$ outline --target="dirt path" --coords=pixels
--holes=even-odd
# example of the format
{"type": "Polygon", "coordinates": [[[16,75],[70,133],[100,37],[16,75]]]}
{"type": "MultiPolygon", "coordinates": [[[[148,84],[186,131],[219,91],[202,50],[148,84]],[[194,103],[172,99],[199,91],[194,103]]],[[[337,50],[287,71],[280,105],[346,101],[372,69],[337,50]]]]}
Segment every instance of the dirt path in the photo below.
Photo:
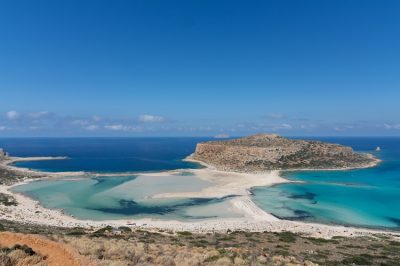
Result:
{"type": "Polygon", "coordinates": [[[36,252],[43,256],[47,257],[45,261],[49,266],[95,266],[95,264],[91,262],[87,259],[82,256],[75,250],[67,245],[53,241],[49,240],[44,237],[36,235],[15,233],[7,232],[0,232],[0,246],[5,247],[11,247],[17,244],[26,245],[32,248],[36,252]]]}

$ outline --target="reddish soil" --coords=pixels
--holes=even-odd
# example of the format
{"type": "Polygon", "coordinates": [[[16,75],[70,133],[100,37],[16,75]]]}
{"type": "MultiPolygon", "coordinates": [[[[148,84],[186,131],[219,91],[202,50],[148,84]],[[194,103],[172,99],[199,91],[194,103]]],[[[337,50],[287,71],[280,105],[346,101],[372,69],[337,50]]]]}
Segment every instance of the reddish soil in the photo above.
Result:
{"type": "Polygon", "coordinates": [[[44,237],[36,235],[15,233],[7,232],[0,232],[0,247],[11,247],[17,244],[23,245],[27,245],[40,255],[46,257],[45,262],[50,266],[95,266],[95,263],[91,262],[86,258],[80,255],[76,250],[69,246],[64,244],[49,240],[44,237]]]}

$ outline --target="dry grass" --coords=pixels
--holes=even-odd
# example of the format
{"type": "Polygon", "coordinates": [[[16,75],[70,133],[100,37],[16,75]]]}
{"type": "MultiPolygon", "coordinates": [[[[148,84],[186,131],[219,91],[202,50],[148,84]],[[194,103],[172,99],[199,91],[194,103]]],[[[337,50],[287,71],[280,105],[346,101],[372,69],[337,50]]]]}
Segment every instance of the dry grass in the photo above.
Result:
{"type": "Polygon", "coordinates": [[[4,229],[13,228],[23,229],[28,232],[47,232],[47,237],[61,244],[67,243],[83,255],[78,255],[99,265],[109,265],[113,266],[126,265],[253,265],[385,265],[400,265],[400,241],[389,234],[351,238],[337,237],[330,239],[313,238],[285,232],[278,233],[264,232],[256,233],[241,231],[218,233],[199,234],[184,232],[134,230],[114,235],[107,231],[94,229],[86,232],[78,228],[73,229],[41,228],[23,225],[4,223],[4,229]]]}
{"type": "Polygon", "coordinates": [[[76,251],[69,246],[51,240],[45,237],[29,234],[25,234],[9,232],[0,232],[0,250],[4,253],[2,258],[3,262],[2,263],[8,266],[36,265],[40,263],[45,262],[50,265],[86,266],[95,265],[92,263],[83,256],[79,255],[76,251]],[[64,264],[60,264],[61,261],[64,264]]]}
{"type": "MultiPolygon", "coordinates": [[[[211,247],[205,247],[183,246],[175,244],[167,244],[145,243],[130,239],[97,238],[87,237],[60,236],[57,240],[68,244],[80,252],[80,254],[88,257],[98,265],[116,266],[137,265],[145,266],[146,265],[154,265],[173,266],[177,265],[188,266],[208,265],[223,266],[238,265],[242,266],[247,265],[301,265],[305,264],[297,260],[293,257],[275,256],[263,256],[253,257],[242,254],[232,249],[225,249],[217,250],[211,247]]],[[[313,265],[310,261],[306,265],[313,265]]]]}
{"type": "Polygon", "coordinates": [[[60,240],[70,245],[80,252],[80,254],[90,257],[93,260],[99,265],[163,265],[167,266],[180,265],[200,265],[206,258],[214,255],[216,251],[199,248],[194,248],[182,247],[174,245],[164,244],[149,244],[131,240],[119,239],[89,238],[90,237],[62,237],[60,240]]]}
{"type": "Polygon", "coordinates": [[[3,266],[43,266],[47,265],[42,257],[36,254],[32,255],[28,254],[24,251],[20,249],[14,249],[16,250],[6,251],[1,251],[0,254],[0,265],[3,266]]]}

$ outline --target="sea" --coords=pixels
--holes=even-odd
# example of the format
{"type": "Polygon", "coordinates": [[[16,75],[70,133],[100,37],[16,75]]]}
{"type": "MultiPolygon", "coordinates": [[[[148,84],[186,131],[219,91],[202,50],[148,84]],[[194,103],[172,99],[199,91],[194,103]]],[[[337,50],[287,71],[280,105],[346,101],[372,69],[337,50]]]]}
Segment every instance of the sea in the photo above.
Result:
{"type": "MultiPolygon", "coordinates": [[[[181,160],[193,152],[197,143],[212,138],[176,138],[0,138],[0,146],[15,156],[68,156],[66,160],[19,162],[16,166],[43,171],[57,172],[84,171],[90,173],[84,176],[67,176],[54,180],[37,181],[15,187],[14,190],[37,200],[45,207],[59,209],[80,219],[107,220],[112,219],[145,218],[187,220],[198,220],[241,216],[232,210],[228,202],[230,198],[153,199],[152,195],[163,192],[188,191],[198,191],[211,185],[197,178],[186,169],[201,168],[199,164],[186,162],[181,160]],[[163,170],[182,169],[175,175],[163,176],[163,170]],[[115,173],[129,173],[123,176],[115,176],[115,173]]],[[[338,171],[283,171],[281,175],[292,181],[299,181],[267,187],[256,187],[251,189],[253,201],[262,209],[282,219],[383,229],[400,230],[400,138],[392,137],[310,137],[306,138],[351,146],[355,151],[372,153],[383,161],[377,167],[365,169],[338,171]],[[378,146],[382,149],[376,152],[378,146]]]]}

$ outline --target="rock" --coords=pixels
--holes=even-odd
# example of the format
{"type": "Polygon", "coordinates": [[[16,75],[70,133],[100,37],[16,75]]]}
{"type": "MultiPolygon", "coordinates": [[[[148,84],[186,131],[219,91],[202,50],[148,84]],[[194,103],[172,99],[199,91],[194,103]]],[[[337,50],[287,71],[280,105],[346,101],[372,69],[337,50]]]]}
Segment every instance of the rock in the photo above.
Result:
{"type": "Polygon", "coordinates": [[[378,162],[376,158],[369,154],[353,152],[352,148],[336,144],[326,143],[320,141],[298,140],[289,139],[273,134],[258,134],[247,137],[229,140],[225,140],[211,141],[197,144],[196,150],[189,158],[208,164],[220,170],[242,172],[260,172],[270,170],[295,169],[328,169],[361,168],[371,166],[378,162]]]}

